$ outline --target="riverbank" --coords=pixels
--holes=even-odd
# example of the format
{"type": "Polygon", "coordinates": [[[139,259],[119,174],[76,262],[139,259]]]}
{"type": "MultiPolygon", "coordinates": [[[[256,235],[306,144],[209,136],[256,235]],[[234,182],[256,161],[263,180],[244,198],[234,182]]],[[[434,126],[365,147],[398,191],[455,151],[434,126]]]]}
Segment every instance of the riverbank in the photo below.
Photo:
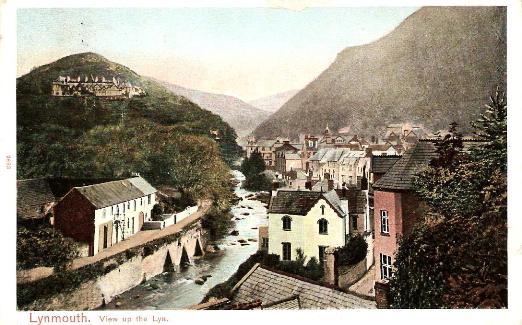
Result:
{"type": "Polygon", "coordinates": [[[140,284],[134,288],[120,295],[103,308],[108,309],[147,310],[162,309],[183,309],[200,302],[209,290],[216,285],[227,280],[247,258],[258,250],[258,227],[267,223],[266,204],[256,200],[252,199],[256,193],[241,189],[241,182],[245,178],[239,171],[233,171],[234,177],[237,182],[234,191],[239,199],[231,209],[231,218],[234,223],[234,232],[213,243],[219,247],[218,251],[193,260],[189,266],[176,272],[164,272],[140,284]],[[196,280],[206,276],[206,281],[202,284],[197,284],[196,280]]]}

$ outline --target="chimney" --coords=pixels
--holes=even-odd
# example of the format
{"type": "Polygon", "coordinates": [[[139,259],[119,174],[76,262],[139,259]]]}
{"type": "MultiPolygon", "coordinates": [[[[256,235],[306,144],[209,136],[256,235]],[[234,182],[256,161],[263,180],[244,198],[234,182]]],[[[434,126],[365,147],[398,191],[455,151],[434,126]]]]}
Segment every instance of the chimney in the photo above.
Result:
{"type": "Polygon", "coordinates": [[[334,189],[334,180],[332,179],[328,179],[328,191],[330,191],[334,189]]]}
{"type": "Polygon", "coordinates": [[[328,246],[325,250],[323,266],[324,272],[324,282],[328,283],[328,284],[337,286],[339,278],[338,265],[338,260],[337,256],[336,249],[328,246]]]}
{"type": "Polygon", "coordinates": [[[389,284],[387,283],[376,281],[374,285],[375,294],[375,298],[376,304],[378,309],[388,309],[389,307],[389,284]]]}

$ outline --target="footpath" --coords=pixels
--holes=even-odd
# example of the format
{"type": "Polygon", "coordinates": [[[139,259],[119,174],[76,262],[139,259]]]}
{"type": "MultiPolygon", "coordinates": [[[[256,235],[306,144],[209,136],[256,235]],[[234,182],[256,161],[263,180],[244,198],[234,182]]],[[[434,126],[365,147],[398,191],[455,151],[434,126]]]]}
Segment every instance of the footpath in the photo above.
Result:
{"type": "MultiPolygon", "coordinates": [[[[132,248],[160,238],[174,234],[182,231],[184,227],[203,217],[208,211],[212,205],[212,201],[206,200],[201,202],[196,212],[182,220],[180,222],[162,229],[148,230],[143,230],[125,240],[118,243],[93,256],[83,257],[73,260],[71,269],[77,269],[96,262],[103,259],[117,254],[132,248]]],[[[17,271],[17,283],[22,283],[35,281],[49,276],[53,274],[53,267],[39,267],[27,270],[17,271]]]]}

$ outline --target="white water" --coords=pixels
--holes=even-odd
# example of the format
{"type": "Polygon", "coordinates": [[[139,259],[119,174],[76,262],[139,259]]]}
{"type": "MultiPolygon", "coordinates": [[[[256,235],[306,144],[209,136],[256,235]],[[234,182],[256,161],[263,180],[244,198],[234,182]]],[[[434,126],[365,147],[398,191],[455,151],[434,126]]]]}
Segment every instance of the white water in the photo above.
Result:
{"type": "MultiPolygon", "coordinates": [[[[241,220],[235,220],[235,229],[239,231],[239,236],[228,236],[217,243],[222,250],[217,254],[209,254],[200,259],[183,271],[176,273],[163,273],[124,293],[108,305],[106,309],[115,309],[116,301],[120,304],[119,309],[135,310],[168,309],[181,309],[200,302],[208,291],[214,286],[227,280],[248,257],[257,251],[258,242],[248,242],[249,246],[241,246],[236,240],[241,239],[258,239],[258,227],[267,224],[266,205],[259,201],[246,199],[246,196],[253,193],[240,188],[240,183],[235,189],[236,195],[242,199],[233,207],[231,211],[235,218],[241,218],[241,220]],[[211,275],[203,285],[196,284],[193,280],[205,275],[211,275]],[[242,213],[250,213],[246,216],[242,213]]],[[[242,181],[246,178],[241,172],[233,170],[235,180],[242,181]]]]}

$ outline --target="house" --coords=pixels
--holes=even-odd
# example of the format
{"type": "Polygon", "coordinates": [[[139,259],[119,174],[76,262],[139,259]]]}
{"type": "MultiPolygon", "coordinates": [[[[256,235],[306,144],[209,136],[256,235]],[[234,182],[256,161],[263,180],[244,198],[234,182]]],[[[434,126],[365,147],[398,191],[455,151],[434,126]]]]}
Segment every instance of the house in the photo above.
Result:
{"type": "Polygon", "coordinates": [[[145,220],[149,220],[151,216],[151,211],[156,202],[156,189],[139,176],[126,179],[101,183],[92,185],[72,188],[54,207],[54,227],[65,235],[81,243],[85,255],[92,256],[105,249],[137,233],[141,228],[145,220]]]}
{"type": "Polygon", "coordinates": [[[231,303],[235,306],[251,306],[243,309],[275,309],[282,310],[305,309],[375,309],[376,305],[375,300],[369,297],[362,296],[347,290],[343,290],[338,287],[315,281],[292,274],[269,268],[258,263],[236,284],[232,290],[232,294],[231,303]]]}
{"type": "Polygon", "coordinates": [[[282,260],[296,260],[296,251],[299,247],[308,258],[314,257],[323,262],[325,247],[340,247],[345,245],[348,232],[346,221],[348,207],[342,205],[347,205],[347,201],[341,202],[335,191],[324,192],[312,191],[296,191],[280,190],[272,197],[268,213],[268,235],[269,239],[268,248],[269,253],[279,255],[282,260]]]}
{"type": "Polygon", "coordinates": [[[376,265],[375,281],[384,281],[391,277],[393,271],[392,266],[395,261],[394,257],[397,251],[399,239],[410,232],[415,224],[422,218],[426,211],[426,206],[415,194],[412,189],[412,179],[415,174],[425,168],[433,158],[437,156],[434,143],[426,141],[420,141],[413,147],[405,152],[403,156],[392,165],[393,158],[373,165],[374,171],[381,167],[380,171],[391,165],[384,175],[373,184],[374,194],[374,227],[375,231],[374,252],[374,257],[376,265]]]}
{"type": "Polygon", "coordinates": [[[45,177],[40,178],[17,180],[17,217],[19,225],[28,226],[42,224],[53,224],[53,214],[52,207],[72,188],[76,186],[83,186],[115,180],[113,179],[79,178],[45,177]]]}
{"type": "Polygon", "coordinates": [[[289,141],[284,141],[283,144],[275,149],[275,155],[276,159],[275,170],[285,177],[286,173],[292,170],[303,170],[303,165],[301,155],[301,151],[302,145],[294,144],[290,144],[289,141]]]}
{"type": "Polygon", "coordinates": [[[253,137],[249,137],[246,147],[246,157],[249,158],[255,152],[260,153],[265,163],[267,169],[276,169],[276,149],[281,146],[282,146],[284,142],[289,140],[282,138],[271,139],[265,140],[257,140],[253,137]]]}

